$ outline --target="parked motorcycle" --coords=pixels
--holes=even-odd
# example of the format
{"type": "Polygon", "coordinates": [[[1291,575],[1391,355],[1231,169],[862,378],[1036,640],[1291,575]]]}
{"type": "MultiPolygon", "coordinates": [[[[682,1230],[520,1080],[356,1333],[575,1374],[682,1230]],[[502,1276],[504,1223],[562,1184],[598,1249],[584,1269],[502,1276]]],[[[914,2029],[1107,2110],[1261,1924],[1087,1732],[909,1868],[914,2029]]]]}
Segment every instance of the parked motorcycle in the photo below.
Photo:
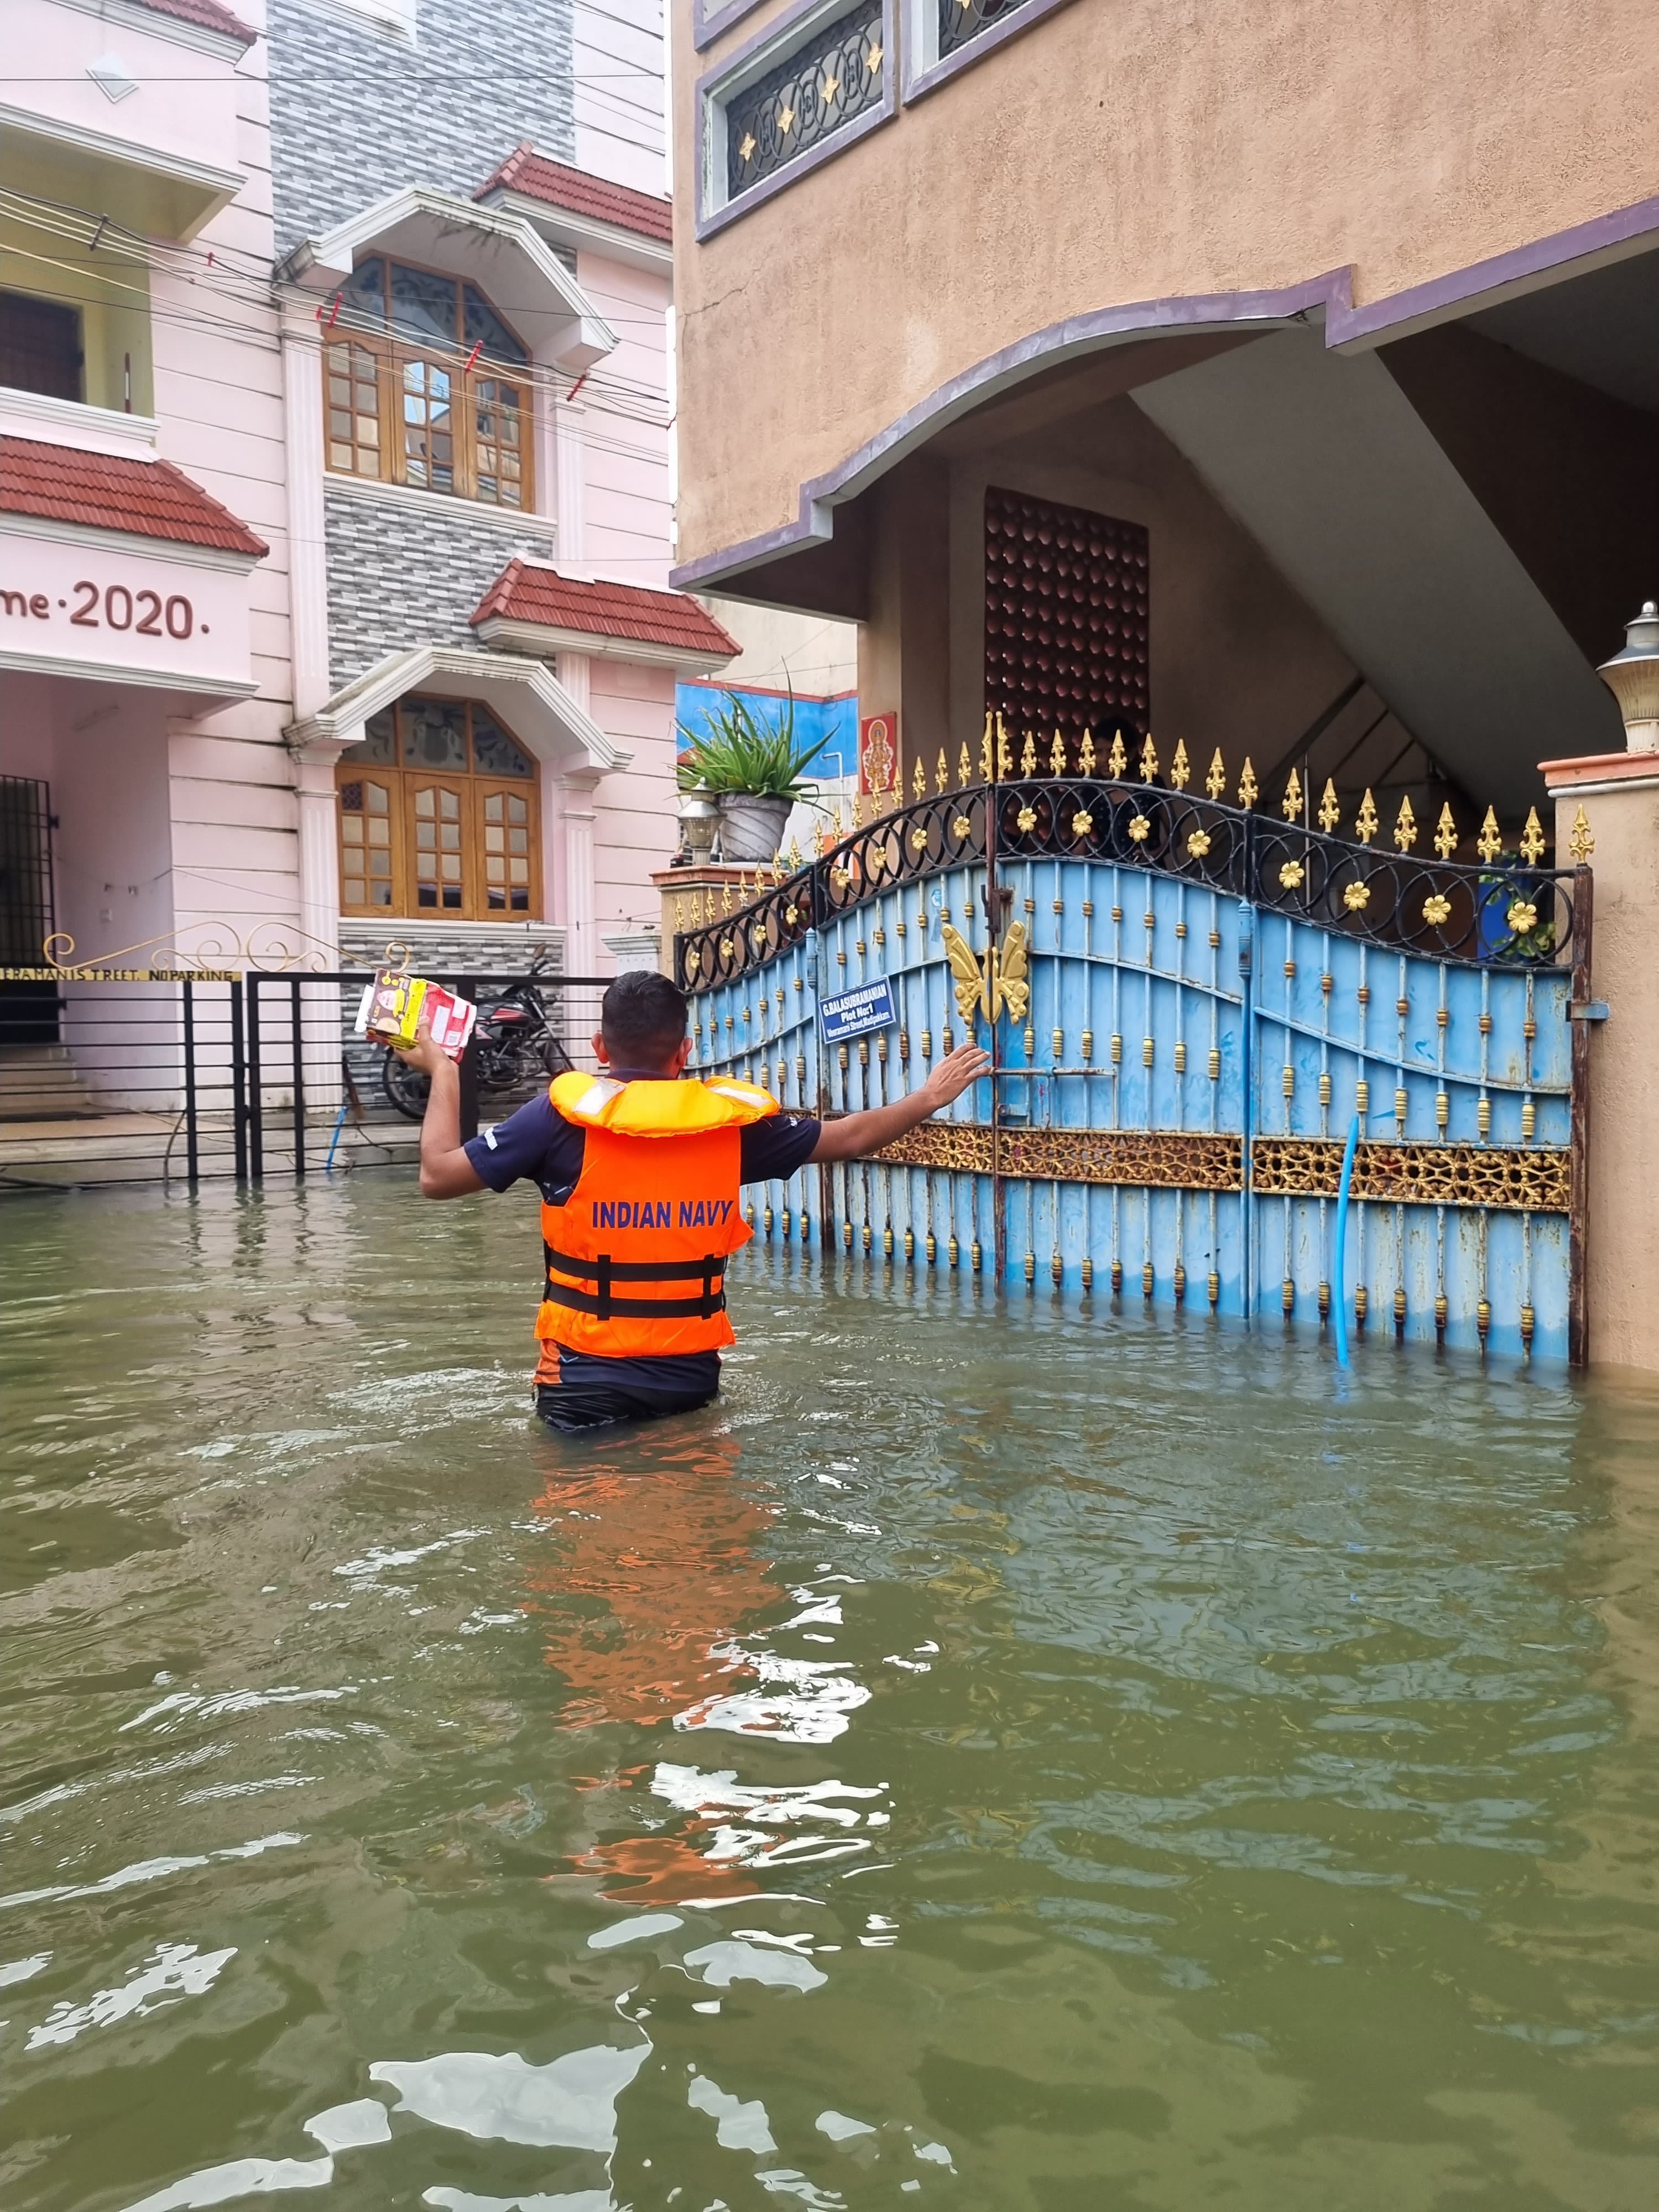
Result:
{"type": "MultiPolygon", "coordinates": [[[[475,1036],[478,1081],[481,1092],[503,1093],[538,1087],[544,1079],[569,1071],[574,1064],[550,1025],[539,985],[545,977],[546,952],[538,951],[525,975],[492,1001],[480,1003],[475,1036]]],[[[386,1098],[401,1115],[417,1122],[424,1117],[430,1086],[428,1078],[388,1049],[382,1062],[381,1080],[386,1098]]]]}

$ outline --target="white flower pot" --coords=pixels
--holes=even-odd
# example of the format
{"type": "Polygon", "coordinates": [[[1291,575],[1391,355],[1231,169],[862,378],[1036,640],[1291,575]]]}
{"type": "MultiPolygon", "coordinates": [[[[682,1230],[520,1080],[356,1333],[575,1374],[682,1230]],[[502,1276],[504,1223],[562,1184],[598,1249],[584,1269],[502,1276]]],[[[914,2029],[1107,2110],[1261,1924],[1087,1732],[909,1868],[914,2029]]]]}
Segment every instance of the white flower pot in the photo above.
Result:
{"type": "Polygon", "coordinates": [[[726,863],[769,862],[775,858],[793,802],[787,799],[726,793],[720,799],[721,854],[726,863]]]}

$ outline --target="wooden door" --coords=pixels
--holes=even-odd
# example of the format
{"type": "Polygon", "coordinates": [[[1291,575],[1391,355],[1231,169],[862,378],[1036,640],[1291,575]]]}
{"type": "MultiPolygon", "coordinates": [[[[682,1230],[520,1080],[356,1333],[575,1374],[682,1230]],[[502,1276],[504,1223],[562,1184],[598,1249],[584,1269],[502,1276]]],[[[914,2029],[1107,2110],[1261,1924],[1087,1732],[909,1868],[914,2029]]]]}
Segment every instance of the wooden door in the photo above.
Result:
{"type": "Polygon", "coordinates": [[[357,914],[392,913],[400,909],[404,893],[398,878],[396,830],[398,812],[395,779],[360,773],[339,781],[342,910],[357,914]]]}
{"type": "Polygon", "coordinates": [[[539,842],[535,785],[528,782],[497,785],[480,782],[476,788],[481,912],[485,918],[505,915],[529,917],[541,910],[538,846],[539,842]]]}
{"type": "Polygon", "coordinates": [[[468,864],[469,854],[467,787],[459,779],[452,783],[411,775],[405,776],[409,858],[414,912],[441,911],[462,919],[477,911],[468,864]]]}

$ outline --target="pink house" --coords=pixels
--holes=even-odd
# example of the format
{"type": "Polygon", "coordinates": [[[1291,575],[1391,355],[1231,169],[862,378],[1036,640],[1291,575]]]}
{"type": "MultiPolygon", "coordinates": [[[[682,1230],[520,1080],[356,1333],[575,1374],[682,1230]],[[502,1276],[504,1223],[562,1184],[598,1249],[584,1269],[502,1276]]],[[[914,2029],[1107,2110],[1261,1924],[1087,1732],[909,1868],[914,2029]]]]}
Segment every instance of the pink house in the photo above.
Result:
{"type": "MultiPolygon", "coordinates": [[[[697,603],[671,591],[670,203],[639,181],[663,171],[647,146],[614,150],[585,114],[573,62],[501,85],[502,53],[559,9],[535,0],[513,27],[455,1],[129,0],[106,15],[72,0],[10,0],[9,104],[0,185],[0,969],[38,969],[46,939],[97,964],[353,965],[398,936],[434,964],[515,965],[540,941],[568,973],[605,973],[658,913],[649,876],[672,841],[674,681],[722,668],[737,647],[697,603]],[[407,133],[398,100],[430,75],[432,129],[407,133]]],[[[0,977],[6,1037],[75,1042],[51,982],[0,977]]]]}

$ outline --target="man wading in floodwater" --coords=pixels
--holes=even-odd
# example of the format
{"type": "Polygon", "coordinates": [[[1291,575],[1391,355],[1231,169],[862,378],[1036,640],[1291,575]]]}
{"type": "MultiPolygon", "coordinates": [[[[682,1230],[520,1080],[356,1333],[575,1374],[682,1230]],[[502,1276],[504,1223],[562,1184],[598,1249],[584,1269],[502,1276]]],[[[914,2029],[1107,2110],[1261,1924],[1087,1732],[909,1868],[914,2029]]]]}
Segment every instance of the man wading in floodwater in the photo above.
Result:
{"type": "Polygon", "coordinates": [[[807,1116],[781,1118],[778,1103],[762,1089],[734,1078],[685,1079],[690,1051],[685,997],[662,975],[638,970],[619,977],[605,991],[594,1048],[605,1073],[559,1075],[548,1091],[480,1137],[459,1142],[459,1069],[424,1033],[403,1058],[429,1077],[432,1089],[421,1135],[420,1186],[424,1196],[447,1200],[531,1178],[540,1186],[547,1279],[536,1329],[542,1348],[535,1383],[540,1416],[561,1431],[688,1411],[708,1402],[720,1388],[720,1348],[736,1340],[725,1310],[724,1264],[752,1235],[740,1212],[742,1184],[786,1178],[804,1164],[864,1157],[919,1125],[990,1070],[989,1054],[969,1042],[946,1056],[921,1088],[901,1100],[825,1123],[807,1116]]]}

